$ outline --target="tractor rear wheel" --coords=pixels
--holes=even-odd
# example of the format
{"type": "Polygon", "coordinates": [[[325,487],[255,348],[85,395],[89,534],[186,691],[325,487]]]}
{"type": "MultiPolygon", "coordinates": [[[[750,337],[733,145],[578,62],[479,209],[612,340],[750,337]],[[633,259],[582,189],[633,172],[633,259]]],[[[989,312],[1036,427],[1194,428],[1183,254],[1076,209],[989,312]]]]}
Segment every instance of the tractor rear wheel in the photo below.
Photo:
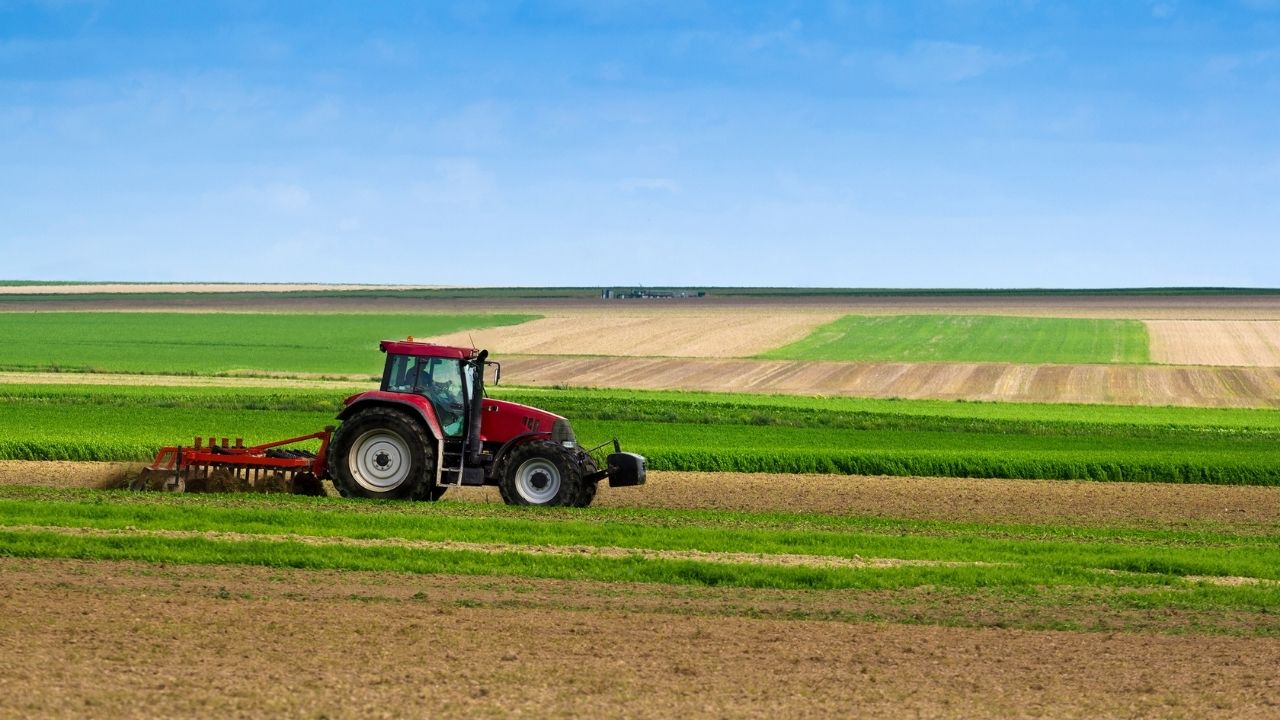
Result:
{"type": "Polygon", "coordinates": [[[435,444],[420,423],[405,413],[386,407],[370,407],[357,412],[341,424],[332,437],[329,450],[328,470],[335,487],[342,496],[381,499],[438,499],[445,489],[435,485],[435,444]]]}
{"type": "Polygon", "coordinates": [[[578,464],[563,447],[553,442],[535,441],[521,446],[512,451],[499,484],[500,493],[505,503],[512,505],[561,506],[575,506],[579,505],[583,484],[581,470],[578,464]]]}

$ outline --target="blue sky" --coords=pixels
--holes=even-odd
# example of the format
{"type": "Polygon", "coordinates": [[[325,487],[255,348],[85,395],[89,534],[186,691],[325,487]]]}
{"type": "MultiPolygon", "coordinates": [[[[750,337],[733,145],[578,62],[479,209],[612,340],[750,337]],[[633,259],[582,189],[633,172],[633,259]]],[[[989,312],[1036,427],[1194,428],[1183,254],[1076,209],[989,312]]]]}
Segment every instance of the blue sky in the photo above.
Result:
{"type": "Polygon", "coordinates": [[[959,287],[1280,286],[1280,0],[1056,2],[659,2],[106,2],[0,0],[0,278],[561,285],[638,284],[959,287]]]}

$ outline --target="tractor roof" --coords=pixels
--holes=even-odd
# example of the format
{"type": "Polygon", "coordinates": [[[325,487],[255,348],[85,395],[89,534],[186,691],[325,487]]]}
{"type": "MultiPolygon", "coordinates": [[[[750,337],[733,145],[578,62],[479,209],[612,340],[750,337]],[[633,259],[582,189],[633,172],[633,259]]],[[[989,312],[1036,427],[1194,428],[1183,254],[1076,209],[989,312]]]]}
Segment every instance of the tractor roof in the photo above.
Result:
{"type": "Polygon", "coordinates": [[[446,358],[462,360],[473,359],[478,353],[477,349],[447,346],[415,341],[410,338],[405,340],[385,340],[380,343],[380,349],[389,354],[446,358]]]}

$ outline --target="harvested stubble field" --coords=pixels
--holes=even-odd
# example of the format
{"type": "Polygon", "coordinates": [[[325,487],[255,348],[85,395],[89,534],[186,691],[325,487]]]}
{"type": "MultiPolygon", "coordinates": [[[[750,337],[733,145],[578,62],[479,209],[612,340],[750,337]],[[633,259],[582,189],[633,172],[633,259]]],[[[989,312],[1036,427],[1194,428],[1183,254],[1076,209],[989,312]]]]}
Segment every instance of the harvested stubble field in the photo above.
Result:
{"type": "Polygon", "coordinates": [[[1280,367],[1280,322],[1260,320],[1221,320],[1217,321],[1191,320],[1153,320],[1146,323],[1151,336],[1151,356],[1156,362],[1189,365],[1280,367]]]}

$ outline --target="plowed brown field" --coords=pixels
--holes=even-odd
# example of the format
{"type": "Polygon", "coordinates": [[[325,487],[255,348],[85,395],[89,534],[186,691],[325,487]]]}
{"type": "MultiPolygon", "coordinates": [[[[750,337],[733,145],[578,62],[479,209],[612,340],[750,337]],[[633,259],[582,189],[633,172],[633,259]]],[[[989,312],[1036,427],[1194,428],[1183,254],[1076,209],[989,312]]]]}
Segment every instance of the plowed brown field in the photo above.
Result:
{"type": "MultiPolygon", "coordinates": [[[[1274,670],[1280,639],[1057,632],[769,618],[768,606],[792,605],[787,617],[805,618],[806,603],[829,604],[831,595],[635,587],[597,583],[226,567],[155,566],[126,563],[2,559],[0,568],[0,716],[201,717],[323,716],[542,717],[927,717],[1274,717],[1280,710],[1280,683],[1274,670]],[[763,620],[733,616],[759,606],[763,620]]],[[[840,593],[854,608],[875,594],[840,593]]]]}
{"type": "MultiPolygon", "coordinates": [[[[911,477],[668,472],[650,472],[646,486],[614,489],[602,484],[594,504],[605,507],[730,510],[768,512],[818,512],[823,514],[987,522],[1171,525],[1190,523],[1227,523],[1235,525],[1262,525],[1280,522],[1280,487],[1139,483],[1111,483],[911,477]]],[[[99,488],[141,467],[140,463],[0,461],[0,485],[99,488]]],[[[444,498],[477,502],[501,502],[494,488],[454,488],[444,498]]]]}
{"type": "Polygon", "coordinates": [[[1151,343],[1152,361],[1171,364],[1280,367],[1280,321],[1224,321],[1155,320],[1147,322],[1151,343]]]}

